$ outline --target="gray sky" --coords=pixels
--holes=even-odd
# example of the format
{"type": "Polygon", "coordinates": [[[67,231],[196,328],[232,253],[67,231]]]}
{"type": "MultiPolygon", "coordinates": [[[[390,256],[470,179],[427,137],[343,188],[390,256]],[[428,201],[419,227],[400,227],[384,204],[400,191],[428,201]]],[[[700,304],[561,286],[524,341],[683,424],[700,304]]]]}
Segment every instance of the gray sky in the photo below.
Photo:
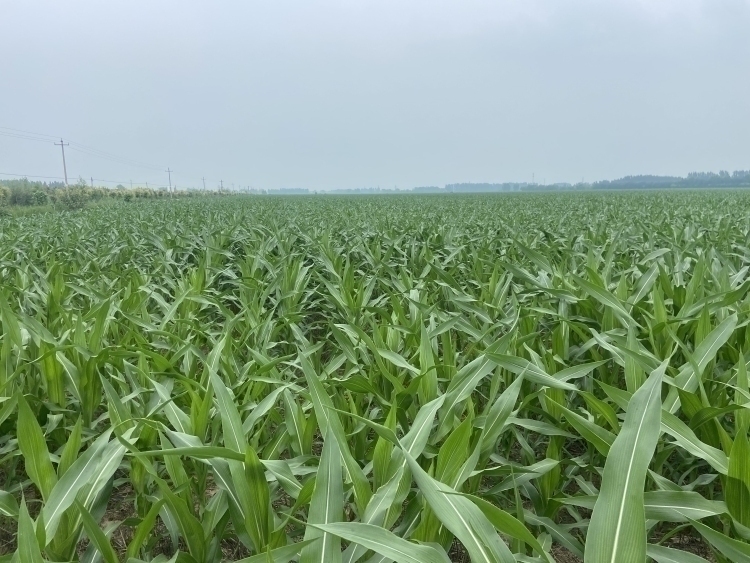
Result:
{"type": "MultiPolygon", "coordinates": [[[[266,1],[110,0],[66,1],[0,0],[0,126],[59,136],[125,158],[155,165],[155,169],[136,167],[68,149],[68,175],[166,184],[166,167],[172,167],[177,186],[198,186],[203,175],[211,188],[222,178],[225,185],[322,189],[435,185],[465,181],[531,181],[587,181],[643,173],[683,175],[693,170],[750,169],[750,0],[270,0],[266,1]]],[[[0,172],[62,176],[60,149],[49,143],[0,135],[0,172]]]]}

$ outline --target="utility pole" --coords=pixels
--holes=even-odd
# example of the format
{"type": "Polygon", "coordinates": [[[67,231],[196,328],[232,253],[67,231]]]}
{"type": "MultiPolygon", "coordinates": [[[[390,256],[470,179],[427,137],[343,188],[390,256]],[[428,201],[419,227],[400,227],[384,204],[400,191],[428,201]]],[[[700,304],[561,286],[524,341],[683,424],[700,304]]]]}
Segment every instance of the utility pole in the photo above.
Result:
{"type": "Polygon", "coordinates": [[[206,177],[202,177],[203,185],[203,189],[204,193],[206,191],[205,178],[206,177]]]}
{"type": "Polygon", "coordinates": [[[223,180],[220,180],[220,191],[223,191],[223,180]]]}
{"type": "Polygon", "coordinates": [[[133,189],[132,178],[130,181],[130,188],[131,190],[133,189]]]}
{"type": "MultiPolygon", "coordinates": [[[[66,166],[64,150],[64,146],[69,145],[69,143],[64,143],[62,137],[60,142],[59,145],[60,147],[61,145],[63,163],[64,171],[64,175],[66,187],[68,187],[68,182],[66,166]]],[[[58,145],[58,142],[53,144],[58,145]]]]}
{"type": "Polygon", "coordinates": [[[171,172],[172,172],[168,167],[167,171],[169,176],[169,188],[170,196],[172,196],[171,176],[171,172]]]}
{"type": "Polygon", "coordinates": [[[93,177],[90,178],[91,186],[93,189],[93,177]]]}

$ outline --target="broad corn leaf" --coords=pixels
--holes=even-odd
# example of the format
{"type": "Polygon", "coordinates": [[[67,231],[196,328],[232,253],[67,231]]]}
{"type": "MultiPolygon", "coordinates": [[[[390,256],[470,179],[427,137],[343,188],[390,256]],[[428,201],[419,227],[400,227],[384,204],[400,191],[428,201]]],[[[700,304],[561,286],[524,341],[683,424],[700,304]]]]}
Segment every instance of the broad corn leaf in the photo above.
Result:
{"type": "MultiPolygon", "coordinates": [[[[329,524],[341,521],[344,501],[341,458],[338,443],[332,431],[326,434],[320,463],[315,480],[315,486],[311,502],[308,520],[309,524],[329,524]]],[[[319,540],[309,545],[302,550],[300,563],[341,563],[341,545],[340,538],[334,534],[323,531],[312,526],[307,526],[305,534],[305,540],[319,540]]]]}
{"type": "Polygon", "coordinates": [[[400,563],[450,563],[447,554],[439,548],[428,545],[422,545],[410,542],[397,536],[388,530],[381,527],[363,523],[349,522],[326,524],[311,524],[311,526],[350,542],[356,543],[379,554],[387,559],[400,563]]]}
{"type": "Polygon", "coordinates": [[[631,398],[622,428],[609,451],[602,478],[601,492],[594,508],[588,530],[585,557],[586,563],[642,563],[646,556],[645,512],[643,497],[646,473],[658,439],[661,409],[660,395],[664,365],[651,374],[645,383],[631,398]]]}
{"type": "Polygon", "coordinates": [[[479,508],[469,500],[455,493],[456,491],[429,476],[419,465],[410,454],[404,451],[405,457],[421,492],[437,517],[458,539],[466,549],[473,561],[479,561],[509,563],[514,563],[515,559],[509,549],[497,534],[493,526],[479,508]]]}
{"type": "Polygon", "coordinates": [[[18,443],[24,458],[26,469],[31,480],[37,487],[45,500],[49,498],[51,492],[57,481],[57,477],[52,465],[43,433],[31,409],[23,396],[19,395],[17,400],[18,408],[18,443]]]}

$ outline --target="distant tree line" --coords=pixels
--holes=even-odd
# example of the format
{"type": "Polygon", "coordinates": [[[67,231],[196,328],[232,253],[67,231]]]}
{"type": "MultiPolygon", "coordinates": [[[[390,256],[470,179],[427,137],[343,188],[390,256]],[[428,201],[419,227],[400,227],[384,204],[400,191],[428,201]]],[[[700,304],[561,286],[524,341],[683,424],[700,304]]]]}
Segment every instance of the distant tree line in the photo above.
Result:
{"type": "Polygon", "coordinates": [[[592,184],[592,189],[644,189],[667,188],[701,188],[736,187],[750,187],[750,170],[739,170],[731,173],[727,171],[713,172],[691,172],[686,177],[646,175],[628,176],[612,181],[599,181],[592,184]]]}
{"type": "MultiPolygon", "coordinates": [[[[644,175],[627,176],[614,180],[604,180],[591,183],[580,182],[576,184],[564,183],[547,184],[529,183],[463,183],[447,184],[444,189],[436,188],[432,191],[443,193],[474,193],[497,192],[562,190],[645,189],[694,188],[734,188],[750,187],[750,170],[739,170],[731,173],[727,171],[713,172],[691,172],[686,177],[672,176],[644,175]]],[[[414,191],[422,191],[424,188],[415,188],[414,191]]]]}
{"type": "MultiPolygon", "coordinates": [[[[21,207],[36,206],[53,206],[65,209],[79,209],[84,207],[88,204],[103,200],[118,200],[129,201],[145,199],[168,198],[171,194],[165,189],[139,188],[128,189],[119,184],[115,189],[99,187],[91,187],[81,178],[78,182],[67,187],[61,182],[50,182],[32,181],[24,179],[0,180],[0,209],[15,206],[21,207]]],[[[192,191],[175,191],[171,195],[179,197],[191,197],[203,195],[204,192],[192,191]]]]}
{"type": "MultiPolygon", "coordinates": [[[[411,188],[384,188],[376,187],[335,190],[337,194],[452,193],[482,193],[569,190],[716,188],[750,188],[750,170],[738,170],[731,173],[723,170],[719,172],[691,172],[685,177],[674,176],[640,175],[627,176],[614,180],[604,180],[591,183],[580,182],[576,184],[564,183],[545,184],[533,183],[453,183],[443,186],[422,186],[411,188]]],[[[88,186],[84,179],[80,178],[76,184],[67,187],[61,182],[50,182],[32,181],[24,179],[0,180],[0,208],[12,206],[40,206],[53,205],[71,209],[84,207],[87,203],[105,199],[120,199],[125,200],[165,198],[171,196],[190,197],[218,193],[192,190],[169,192],[165,189],[141,188],[128,189],[119,184],[115,189],[88,186]]],[[[244,192],[251,194],[286,195],[302,195],[316,193],[304,188],[284,188],[276,190],[254,189],[244,192]]],[[[222,195],[233,192],[218,192],[222,195]]]]}

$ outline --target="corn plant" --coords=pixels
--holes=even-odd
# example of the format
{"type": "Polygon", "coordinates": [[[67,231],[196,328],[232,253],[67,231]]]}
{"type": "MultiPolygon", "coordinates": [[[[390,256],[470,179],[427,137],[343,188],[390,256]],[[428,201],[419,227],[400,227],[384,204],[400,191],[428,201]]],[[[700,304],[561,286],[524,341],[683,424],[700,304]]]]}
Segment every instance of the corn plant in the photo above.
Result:
{"type": "Polygon", "coordinates": [[[704,192],[358,197],[240,197],[120,204],[81,211],[0,219],[0,561],[163,562],[440,562],[451,561],[637,563],[750,561],[750,389],[747,364],[750,351],[750,196],[741,192],[704,192]]]}

